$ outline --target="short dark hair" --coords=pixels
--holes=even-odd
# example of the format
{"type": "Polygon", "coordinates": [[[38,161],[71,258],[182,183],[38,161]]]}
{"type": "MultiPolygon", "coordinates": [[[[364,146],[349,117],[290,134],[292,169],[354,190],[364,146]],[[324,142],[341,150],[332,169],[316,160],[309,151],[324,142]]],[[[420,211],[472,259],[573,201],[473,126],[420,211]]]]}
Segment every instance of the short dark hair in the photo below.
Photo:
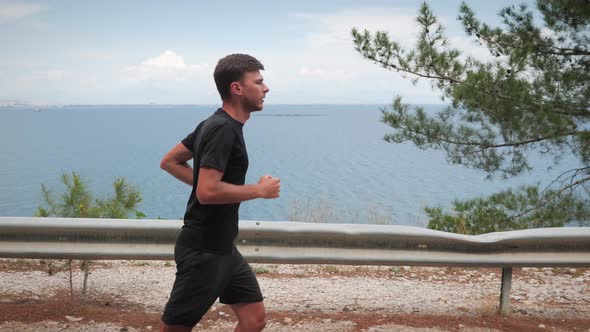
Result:
{"type": "Polygon", "coordinates": [[[242,80],[244,73],[260,70],[264,70],[264,66],[255,58],[246,54],[230,54],[219,60],[214,71],[214,78],[216,86],[222,100],[226,100],[231,97],[230,90],[230,86],[232,82],[236,82],[242,80]]]}

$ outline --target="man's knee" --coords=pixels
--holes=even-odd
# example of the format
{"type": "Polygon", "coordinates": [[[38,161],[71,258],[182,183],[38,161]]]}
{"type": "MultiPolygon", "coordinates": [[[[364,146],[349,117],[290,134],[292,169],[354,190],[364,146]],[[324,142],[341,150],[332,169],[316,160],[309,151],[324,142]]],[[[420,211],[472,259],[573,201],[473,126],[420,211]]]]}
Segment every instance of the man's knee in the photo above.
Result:
{"type": "Polygon", "coordinates": [[[265,315],[261,315],[263,316],[257,321],[256,328],[260,331],[266,327],[267,323],[267,319],[265,315]]]}
{"type": "Polygon", "coordinates": [[[239,325],[246,331],[251,332],[249,331],[255,332],[262,331],[265,327],[267,323],[266,315],[263,312],[262,314],[254,315],[249,317],[245,317],[240,320],[239,321],[239,325]]]}

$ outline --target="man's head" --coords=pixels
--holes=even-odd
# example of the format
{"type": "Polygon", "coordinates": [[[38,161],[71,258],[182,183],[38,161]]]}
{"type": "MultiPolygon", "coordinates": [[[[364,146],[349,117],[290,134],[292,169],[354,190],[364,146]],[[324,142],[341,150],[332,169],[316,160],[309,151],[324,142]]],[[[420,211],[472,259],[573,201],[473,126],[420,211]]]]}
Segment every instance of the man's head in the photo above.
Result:
{"type": "Polygon", "coordinates": [[[217,88],[222,100],[227,100],[231,98],[231,83],[242,81],[246,72],[256,72],[260,70],[264,70],[264,66],[255,58],[246,54],[231,54],[219,60],[214,71],[214,78],[217,88]]]}

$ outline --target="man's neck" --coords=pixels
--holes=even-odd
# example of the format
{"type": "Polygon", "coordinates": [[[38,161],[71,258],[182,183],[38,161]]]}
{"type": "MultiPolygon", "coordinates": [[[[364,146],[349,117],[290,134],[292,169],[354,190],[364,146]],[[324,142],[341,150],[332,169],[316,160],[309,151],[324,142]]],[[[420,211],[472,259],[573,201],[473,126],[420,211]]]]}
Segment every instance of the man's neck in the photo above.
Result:
{"type": "Polygon", "coordinates": [[[229,102],[230,101],[223,101],[222,107],[224,111],[237,121],[243,124],[250,118],[250,112],[246,111],[241,104],[229,102]]]}

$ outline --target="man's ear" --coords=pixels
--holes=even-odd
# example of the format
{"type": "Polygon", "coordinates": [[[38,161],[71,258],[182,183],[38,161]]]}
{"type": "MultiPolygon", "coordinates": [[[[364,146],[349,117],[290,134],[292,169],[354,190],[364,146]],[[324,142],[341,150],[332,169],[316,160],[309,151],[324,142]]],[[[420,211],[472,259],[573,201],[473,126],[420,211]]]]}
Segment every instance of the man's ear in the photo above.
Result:
{"type": "Polygon", "coordinates": [[[242,93],[241,84],[238,82],[232,82],[230,85],[230,92],[233,94],[237,95],[241,95],[242,93]]]}

